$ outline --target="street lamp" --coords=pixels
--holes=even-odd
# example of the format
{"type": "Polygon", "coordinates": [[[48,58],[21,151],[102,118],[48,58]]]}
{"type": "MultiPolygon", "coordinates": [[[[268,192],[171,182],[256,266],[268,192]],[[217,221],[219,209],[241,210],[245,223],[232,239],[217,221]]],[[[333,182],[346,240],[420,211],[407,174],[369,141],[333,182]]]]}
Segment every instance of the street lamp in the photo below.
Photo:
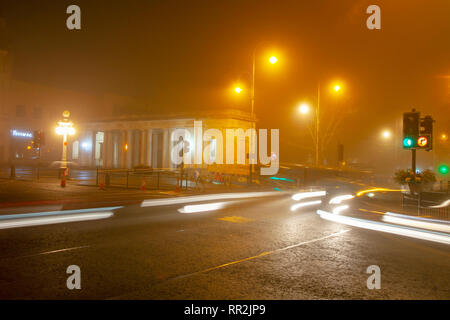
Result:
{"type": "MultiPolygon", "coordinates": [[[[252,68],[252,73],[251,90],[250,95],[251,93],[251,111],[252,129],[252,134],[250,135],[249,152],[249,183],[252,184],[253,164],[250,160],[250,156],[251,152],[250,148],[254,149],[253,132],[254,129],[255,131],[256,124],[254,118],[255,93],[255,82],[256,60],[256,46],[253,51],[252,68]]],[[[269,63],[273,64],[277,63],[278,59],[274,56],[269,57],[269,63]]]]}
{"type": "Polygon", "coordinates": [[[237,87],[233,90],[238,94],[242,92],[242,89],[239,87],[237,87]]]}
{"type": "MultiPolygon", "coordinates": [[[[321,90],[320,81],[318,82],[317,91],[317,103],[315,108],[315,162],[315,166],[318,167],[319,165],[319,139],[320,117],[320,106],[321,90]]],[[[299,110],[300,113],[305,115],[305,114],[309,113],[310,108],[308,104],[304,103],[304,104],[300,105],[299,110]]],[[[334,83],[332,86],[334,92],[337,93],[341,92],[342,88],[342,85],[338,83],[334,83]]]]}
{"type": "Polygon", "coordinates": [[[302,103],[299,107],[299,112],[304,115],[308,114],[310,111],[310,106],[306,103],[302,103]]]}
{"type": "Polygon", "coordinates": [[[67,138],[69,134],[71,136],[75,134],[75,128],[73,128],[73,123],[69,120],[70,112],[66,110],[66,111],[63,112],[63,120],[58,122],[58,127],[56,127],[55,131],[58,135],[62,135],[63,137],[63,141],[62,160],[60,169],[64,172],[67,168],[67,144],[68,146],[67,138]]]}
{"type": "Polygon", "coordinates": [[[384,139],[390,139],[392,135],[390,131],[388,130],[383,130],[381,134],[384,139]]]}

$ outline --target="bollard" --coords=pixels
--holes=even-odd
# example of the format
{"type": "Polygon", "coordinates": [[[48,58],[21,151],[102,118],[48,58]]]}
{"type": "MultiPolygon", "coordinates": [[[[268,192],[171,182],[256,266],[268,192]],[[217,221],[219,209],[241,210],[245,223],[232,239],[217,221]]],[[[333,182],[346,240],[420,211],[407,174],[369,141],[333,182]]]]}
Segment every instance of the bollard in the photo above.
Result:
{"type": "Polygon", "coordinates": [[[178,175],[177,178],[176,189],[175,190],[177,193],[180,192],[180,179],[178,175]]]}
{"type": "Polygon", "coordinates": [[[16,175],[15,170],[15,166],[13,165],[11,165],[10,170],[10,177],[11,179],[15,179],[16,175]]]}
{"type": "Polygon", "coordinates": [[[146,184],[145,177],[143,177],[141,183],[141,190],[144,191],[146,190],[146,184]]]}
{"type": "Polygon", "coordinates": [[[66,176],[66,171],[64,170],[60,170],[61,172],[61,186],[62,188],[66,187],[66,179],[65,174],[66,176]]]}
{"type": "Polygon", "coordinates": [[[100,189],[101,190],[105,190],[105,174],[103,173],[102,172],[99,185],[100,189]]]}

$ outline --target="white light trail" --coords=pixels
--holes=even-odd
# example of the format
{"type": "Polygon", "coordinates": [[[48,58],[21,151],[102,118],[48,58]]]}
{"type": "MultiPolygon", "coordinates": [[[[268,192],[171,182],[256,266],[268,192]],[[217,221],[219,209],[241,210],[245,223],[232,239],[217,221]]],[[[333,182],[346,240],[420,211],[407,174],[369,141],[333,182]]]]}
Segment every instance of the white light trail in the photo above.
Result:
{"type": "Polygon", "coordinates": [[[408,237],[424,240],[442,243],[446,244],[450,244],[450,236],[446,234],[430,231],[423,230],[407,227],[397,226],[389,224],[350,217],[347,216],[337,215],[321,210],[317,210],[317,214],[319,214],[321,218],[331,221],[343,224],[361,228],[395,234],[408,237]]]}
{"type": "Polygon", "coordinates": [[[229,193],[217,194],[194,196],[182,197],[163,199],[144,200],[141,204],[141,207],[164,206],[177,204],[197,202],[217,200],[235,199],[254,198],[270,196],[278,196],[283,193],[278,192],[257,192],[235,193],[229,193]]]}
{"type": "Polygon", "coordinates": [[[429,208],[442,208],[446,207],[450,205],[450,199],[447,200],[442,203],[442,204],[434,206],[430,206],[429,208]]]}
{"type": "Polygon", "coordinates": [[[23,227],[43,225],[63,223],[83,221],[103,219],[109,218],[113,216],[113,212],[92,212],[94,213],[74,214],[69,215],[49,216],[41,216],[29,218],[7,219],[9,220],[0,221],[0,229],[18,228],[23,227]]]}
{"type": "Polygon", "coordinates": [[[356,196],[349,194],[347,195],[342,195],[333,197],[329,202],[331,204],[338,204],[342,203],[342,201],[353,199],[356,196]]]}
{"type": "Polygon", "coordinates": [[[185,206],[182,208],[177,210],[181,213],[194,213],[212,211],[219,210],[223,208],[228,204],[231,202],[218,202],[216,203],[212,203],[196,205],[191,205],[185,206]]]}
{"type": "Polygon", "coordinates": [[[17,219],[35,217],[49,216],[62,215],[67,215],[81,213],[96,213],[108,211],[109,212],[122,208],[122,206],[118,206],[114,207],[93,208],[87,209],[78,209],[70,210],[54,211],[40,212],[20,214],[0,215],[0,221],[3,220],[17,219]]]}
{"type": "Polygon", "coordinates": [[[450,233],[450,222],[441,220],[428,219],[419,217],[412,217],[404,215],[388,212],[383,216],[382,220],[386,222],[395,223],[409,226],[414,227],[427,229],[442,232],[450,233]]]}
{"type": "Polygon", "coordinates": [[[314,192],[303,192],[295,194],[292,197],[293,200],[298,201],[303,199],[317,197],[321,197],[326,195],[326,191],[316,191],[314,192]]]}
{"type": "Polygon", "coordinates": [[[349,208],[349,206],[347,205],[341,205],[343,206],[339,206],[333,209],[332,212],[334,214],[339,214],[343,211],[349,208]]]}
{"type": "Polygon", "coordinates": [[[318,205],[322,203],[322,201],[321,200],[317,200],[315,201],[303,202],[296,204],[292,205],[290,208],[291,211],[295,211],[299,208],[304,207],[318,205]]]}

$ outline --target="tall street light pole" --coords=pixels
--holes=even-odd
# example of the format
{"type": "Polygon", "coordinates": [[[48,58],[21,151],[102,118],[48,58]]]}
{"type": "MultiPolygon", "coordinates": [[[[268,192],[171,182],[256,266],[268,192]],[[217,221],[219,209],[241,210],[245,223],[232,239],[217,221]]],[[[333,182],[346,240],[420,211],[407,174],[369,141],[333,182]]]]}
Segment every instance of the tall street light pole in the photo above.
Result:
{"type": "Polygon", "coordinates": [[[63,120],[59,122],[58,121],[58,126],[55,131],[58,135],[62,135],[63,137],[62,159],[60,168],[62,176],[61,187],[65,187],[65,177],[67,169],[67,155],[68,135],[73,135],[75,134],[75,130],[73,127],[73,123],[69,121],[70,112],[68,111],[64,111],[63,114],[63,120]]]}
{"type": "MultiPolygon", "coordinates": [[[[249,145],[249,184],[252,184],[253,180],[253,169],[254,165],[251,161],[250,157],[251,151],[255,150],[254,143],[253,133],[255,133],[256,126],[255,111],[255,84],[256,62],[256,46],[253,51],[252,62],[252,71],[251,88],[250,92],[251,96],[251,114],[252,128],[252,132],[250,136],[249,145]]],[[[271,56],[269,60],[271,64],[275,64],[277,62],[277,58],[275,56],[271,56]]]]}
{"type": "Polygon", "coordinates": [[[320,80],[318,83],[318,94],[317,98],[316,117],[316,137],[315,157],[315,166],[318,167],[319,165],[319,136],[320,116],[320,80]]]}
{"type": "Polygon", "coordinates": [[[251,94],[251,115],[252,127],[252,131],[250,135],[249,152],[249,184],[251,185],[253,181],[253,163],[251,163],[250,154],[253,148],[253,133],[255,130],[256,124],[254,119],[254,115],[255,93],[255,81],[256,59],[256,47],[253,51],[252,64],[252,73],[251,94]]]}

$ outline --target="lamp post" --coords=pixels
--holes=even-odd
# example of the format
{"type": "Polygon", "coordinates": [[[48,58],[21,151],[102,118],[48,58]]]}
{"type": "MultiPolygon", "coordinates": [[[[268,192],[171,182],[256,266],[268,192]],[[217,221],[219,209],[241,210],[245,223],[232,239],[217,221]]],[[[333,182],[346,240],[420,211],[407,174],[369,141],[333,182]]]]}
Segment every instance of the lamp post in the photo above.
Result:
{"type": "MultiPolygon", "coordinates": [[[[253,181],[253,169],[254,165],[255,164],[251,163],[250,157],[251,149],[254,149],[253,132],[255,131],[256,127],[256,122],[254,118],[255,104],[255,84],[256,62],[256,49],[255,47],[253,51],[252,62],[252,71],[251,88],[250,92],[251,98],[251,114],[252,128],[252,132],[250,136],[249,151],[249,184],[251,185],[253,181]]],[[[274,56],[269,57],[269,61],[272,65],[273,64],[277,63],[278,59],[274,56]]]]}
{"type": "MultiPolygon", "coordinates": [[[[321,89],[321,85],[319,80],[317,87],[317,104],[315,108],[315,162],[315,166],[318,167],[319,165],[319,144],[320,134],[319,136],[320,128],[320,109],[321,89]]],[[[304,103],[304,104],[300,105],[299,109],[300,113],[305,114],[309,113],[309,109],[310,109],[308,104],[304,103]]],[[[342,87],[340,84],[334,84],[333,87],[333,91],[337,93],[341,91],[342,87]]]]}
{"type": "Polygon", "coordinates": [[[67,169],[67,155],[68,135],[72,136],[75,134],[75,130],[73,127],[73,123],[69,120],[70,112],[66,110],[63,113],[63,119],[58,122],[58,127],[56,127],[55,131],[58,135],[62,135],[63,137],[62,159],[60,169],[62,176],[61,187],[65,187],[65,177],[67,169]]]}

